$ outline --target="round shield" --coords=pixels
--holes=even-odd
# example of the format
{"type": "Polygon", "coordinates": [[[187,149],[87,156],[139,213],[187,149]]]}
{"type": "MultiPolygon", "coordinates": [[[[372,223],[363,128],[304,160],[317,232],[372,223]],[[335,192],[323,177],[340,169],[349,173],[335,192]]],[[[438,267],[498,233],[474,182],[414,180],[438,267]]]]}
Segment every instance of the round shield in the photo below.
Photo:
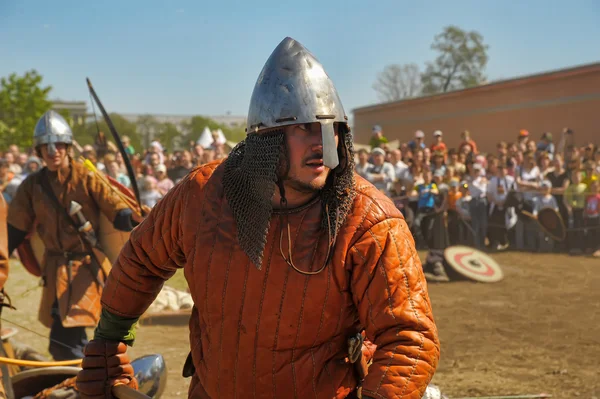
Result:
{"type": "Polygon", "coordinates": [[[557,241],[563,241],[566,237],[566,228],[563,220],[559,212],[552,208],[544,208],[539,211],[537,216],[537,220],[540,226],[545,233],[553,239],[557,241]]]}
{"type": "Polygon", "coordinates": [[[452,246],[445,249],[444,256],[447,263],[450,267],[448,271],[453,277],[462,277],[480,282],[489,283],[497,282],[503,279],[503,273],[499,265],[488,255],[473,248],[464,246],[452,246]]]}

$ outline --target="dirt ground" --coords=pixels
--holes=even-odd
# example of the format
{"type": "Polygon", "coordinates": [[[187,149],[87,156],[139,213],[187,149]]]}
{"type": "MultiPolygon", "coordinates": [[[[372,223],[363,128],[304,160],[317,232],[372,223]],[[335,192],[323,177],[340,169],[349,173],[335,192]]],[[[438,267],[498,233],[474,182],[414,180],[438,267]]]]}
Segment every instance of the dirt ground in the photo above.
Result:
{"type": "MultiPolygon", "coordinates": [[[[559,255],[543,255],[516,253],[492,255],[503,268],[505,279],[499,283],[483,284],[468,282],[430,283],[429,288],[442,345],[441,360],[433,381],[451,398],[483,396],[550,393],[555,398],[592,398],[600,396],[600,260],[559,255]]],[[[139,328],[137,342],[130,352],[133,358],[150,353],[161,353],[165,358],[169,372],[167,390],[163,398],[186,398],[189,381],[181,377],[181,370],[188,351],[188,329],[187,325],[178,327],[158,326],[143,326],[139,328]]],[[[40,293],[36,279],[26,273],[18,262],[13,262],[7,288],[18,311],[5,310],[3,314],[4,326],[11,326],[8,319],[47,337],[48,331],[37,322],[37,309],[40,293]]],[[[19,328],[18,338],[46,354],[47,339],[19,328]]],[[[182,289],[186,284],[179,273],[168,285],[182,289]]]]}

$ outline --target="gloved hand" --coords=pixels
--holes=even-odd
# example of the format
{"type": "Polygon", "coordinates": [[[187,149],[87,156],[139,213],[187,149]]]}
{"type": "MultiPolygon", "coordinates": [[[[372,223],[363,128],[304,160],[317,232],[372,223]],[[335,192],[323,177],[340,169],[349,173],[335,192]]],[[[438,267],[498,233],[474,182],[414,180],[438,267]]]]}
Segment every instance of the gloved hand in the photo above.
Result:
{"type": "Polygon", "coordinates": [[[134,371],[129,358],[126,352],[127,348],[126,344],[120,342],[101,339],[94,339],[87,344],[84,349],[84,358],[82,364],[82,369],[77,376],[76,387],[80,394],[81,399],[114,399],[111,390],[114,385],[119,384],[124,384],[134,389],[138,390],[138,383],[134,376],[134,371]]]}

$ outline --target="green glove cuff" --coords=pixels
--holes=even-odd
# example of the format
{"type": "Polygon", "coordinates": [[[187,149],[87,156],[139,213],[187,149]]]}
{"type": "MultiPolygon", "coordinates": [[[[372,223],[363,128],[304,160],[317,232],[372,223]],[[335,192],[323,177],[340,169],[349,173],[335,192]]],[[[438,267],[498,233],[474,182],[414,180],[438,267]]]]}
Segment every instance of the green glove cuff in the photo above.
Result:
{"type": "Polygon", "coordinates": [[[127,318],[114,314],[103,308],[101,314],[99,323],[94,333],[94,339],[102,339],[116,341],[121,341],[132,347],[135,340],[135,331],[137,324],[139,318],[127,318]]]}

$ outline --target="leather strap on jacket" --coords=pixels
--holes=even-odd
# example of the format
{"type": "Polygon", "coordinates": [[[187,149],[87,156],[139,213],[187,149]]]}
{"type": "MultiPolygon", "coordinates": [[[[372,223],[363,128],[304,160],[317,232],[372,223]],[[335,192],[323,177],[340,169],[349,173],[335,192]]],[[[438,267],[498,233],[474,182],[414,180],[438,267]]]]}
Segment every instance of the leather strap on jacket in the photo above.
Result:
{"type": "MultiPolygon", "coordinates": [[[[94,262],[91,262],[89,266],[96,283],[100,286],[104,286],[103,282],[98,277],[98,272],[101,270],[100,263],[93,251],[92,245],[87,241],[87,237],[79,231],[79,227],[60,203],[51,187],[47,173],[40,173],[40,178],[38,179],[43,190],[57,210],[63,217],[66,220],[72,225],[80,237],[89,254],[94,258],[94,262]]],[[[42,172],[47,172],[46,167],[42,172]]]]}

